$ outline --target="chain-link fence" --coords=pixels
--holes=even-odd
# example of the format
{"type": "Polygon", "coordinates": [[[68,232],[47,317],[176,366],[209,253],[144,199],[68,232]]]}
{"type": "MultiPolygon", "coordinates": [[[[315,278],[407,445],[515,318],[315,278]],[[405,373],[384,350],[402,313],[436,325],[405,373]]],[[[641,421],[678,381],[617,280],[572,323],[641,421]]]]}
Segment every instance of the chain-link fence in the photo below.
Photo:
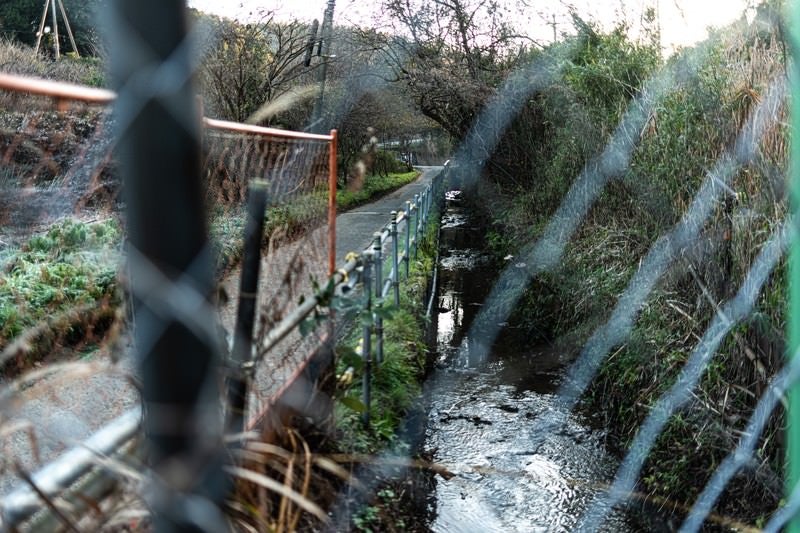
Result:
{"type": "MultiPolygon", "coordinates": [[[[154,95],[131,96],[124,85],[114,113],[108,106],[117,98],[113,92],[3,74],[0,79],[2,127],[2,261],[9,276],[2,285],[4,394],[3,427],[3,486],[6,493],[15,482],[29,485],[8,499],[4,526],[24,518],[37,507],[40,489],[55,499],[63,488],[53,484],[53,473],[65,460],[44,471],[44,486],[27,474],[39,468],[138,401],[142,389],[146,403],[165,396],[147,384],[147,364],[132,369],[134,361],[151,361],[173,341],[176,329],[188,329],[196,349],[181,345],[185,363],[209,372],[196,375],[194,393],[181,384],[186,375],[173,365],[160,389],[205,396],[205,405],[190,416],[209,423],[199,434],[214,435],[216,400],[207,395],[214,368],[204,366],[198,352],[227,354],[233,334],[237,301],[254,296],[240,291],[238,269],[243,256],[247,257],[244,232],[250,218],[264,225],[258,241],[249,243],[261,274],[257,315],[249,321],[259,339],[297,305],[299,298],[332,272],[335,253],[336,134],[315,135],[205,119],[200,130],[199,114],[185,115],[170,139],[160,138],[167,155],[139,151],[128,136],[154,95]],[[219,277],[219,330],[206,271],[211,263],[219,277]],[[248,213],[243,205],[251,190],[260,190],[264,198],[259,210],[248,213]],[[182,278],[167,264],[182,255],[192,283],[182,278]],[[124,178],[118,161],[127,159],[127,168],[140,172],[147,166],[146,179],[124,178]],[[194,153],[175,150],[182,137],[194,153]],[[211,228],[212,242],[203,244],[203,227],[211,228]],[[158,235],[172,235],[172,242],[159,241],[158,235]],[[66,421],[54,425],[52,417],[64,416],[66,421]],[[204,215],[199,194],[210,208],[204,215]],[[101,416],[86,415],[90,411],[103,411],[101,416]],[[50,417],[35,414],[50,409],[50,417]],[[127,267],[118,266],[125,256],[127,267]]],[[[317,348],[312,335],[301,350],[298,338],[273,351],[257,369],[262,377],[254,381],[256,406],[266,403],[317,348]]],[[[177,441],[172,429],[150,418],[151,446],[168,455],[177,441]]],[[[101,435],[96,453],[111,454],[133,434],[135,415],[128,413],[109,446],[101,435]]],[[[96,458],[90,456],[58,481],[74,482],[96,458]]],[[[221,447],[206,440],[202,460],[221,453],[221,447]]],[[[212,484],[223,494],[219,469],[212,484]]],[[[229,378],[238,374],[238,362],[229,364],[229,378]]],[[[151,132],[137,141],[146,144],[158,136],[151,132]]],[[[168,415],[170,426],[188,421],[168,415]]]]}
{"type": "MultiPolygon", "coordinates": [[[[113,439],[97,437],[96,460],[133,484],[154,511],[156,527],[213,530],[225,527],[219,509],[229,485],[223,474],[223,420],[219,405],[221,376],[234,383],[228,396],[248,405],[249,429],[265,418],[279,393],[286,405],[305,415],[326,415],[310,405],[320,374],[314,364],[321,351],[329,358],[335,336],[322,312],[312,334],[302,336],[297,329],[359,265],[370,265],[354,260],[312,299],[306,296],[333,271],[331,187],[335,187],[335,135],[298,134],[209,120],[202,129],[190,82],[194,67],[179,5],[148,1],[146,7],[116,5],[110,26],[116,30],[115,82],[120,95],[113,118],[104,107],[112,94],[0,76],[0,122],[2,262],[9,276],[0,288],[5,345],[1,363],[14,372],[2,388],[2,437],[22,438],[32,457],[12,459],[13,452],[3,453],[5,472],[19,476],[27,487],[21,513],[3,516],[18,521],[64,487],[45,486],[27,473],[92,431],[77,424],[54,432],[53,416],[43,420],[53,444],[41,455],[43,430],[32,413],[17,416],[19,400],[30,400],[33,381],[59,373],[40,395],[47,400],[37,413],[51,408],[50,396],[63,394],[61,383],[103,374],[119,380],[101,388],[129,387],[133,400],[114,406],[118,413],[128,408],[140,390],[144,397],[149,457],[147,476],[115,461],[110,452],[135,431],[136,412],[125,414],[113,439]],[[49,329],[56,331],[49,343],[91,359],[15,376],[37,367],[29,348],[49,329]],[[215,257],[223,257],[216,270],[226,276],[219,292],[222,324],[232,342],[221,342],[212,295],[215,257]],[[129,235],[124,275],[132,302],[126,308],[115,275],[124,235],[129,235]],[[129,349],[135,344],[137,371],[126,358],[118,365],[111,354],[129,349]],[[246,282],[226,275],[240,260],[251,275],[246,282]],[[49,304],[43,316],[26,315],[26,301],[49,304]],[[36,261],[57,257],[70,259],[54,270],[36,261]],[[214,371],[233,345],[224,377],[214,371]],[[134,340],[119,332],[125,323],[135,328],[134,340]],[[124,206],[128,219],[117,222],[117,210],[124,206]],[[243,201],[261,197],[248,212],[243,201]],[[205,240],[205,226],[211,227],[212,243],[205,240]],[[80,306],[97,315],[86,320],[80,306]],[[68,214],[79,221],[58,222],[68,214]]],[[[733,220],[724,210],[730,198],[768,197],[743,171],[763,161],[764,142],[774,142],[785,116],[786,84],[782,76],[759,80],[769,87],[738,110],[736,127],[683,204],[673,225],[642,247],[639,266],[630,271],[603,320],[586,324],[580,351],[555,393],[560,411],[573,411],[602,366],[629,342],[635,324],[675,264],[682,260],[708,302],[708,320],[693,325],[681,346],[692,345],[684,360],[676,360],[673,384],[656,397],[610,486],[596,489],[571,526],[589,531],[599,528],[608,511],[632,495],[644,461],[672,415],[696,398],[695,406],[711,409],[693,392],[725,337],[750,315],[793,235],[781,201],[746,204],[740,216],[765,221],[758,241],[742,259],[741,283],[718,301],[712,298],[690,254],[714,215],[733,220]],[[772,219],[752,214],[768,205],[772,219]]],[[[521,247],[476,317],[467,349],[473,366],[486,361],[491,346],[532,279],[556,271],[571,251],[570,244],[613,184],[624,174],[674,88],[698,75],[698,65],[712,50],[703,45],[652,75],[620,113],[616,129],[570,184],[560,206],[535,239],[521,247]]],[[[557,48],[508,80],[476,121],[460,152],[465,183],[476,182],[519,106],[562,74],[570,49],[557,48]]],[[[735,471],[748,464],[771,415],[797,375],[796,357],[758,391],[737,391],[755,408],[739,439],[701,494],[683,528],[697,531],[735,471]]],[[[297,496],[296,489],[308,484],[309,465],[302,480],[292,477],[293,465],[314,459],[298,440],[292,453],[262,445],[238,451],[250,461],[256,452],[282,459],[267,470],[284,475],[284,491],[296,506],[325,521],[325,513],[297,496]]],[[[525,422],[532,449],[560,430],[561,418],[533,417],[525,422]]],[[[230,465],[227,473],[259,484],[253,497],[260,511],[268,507],[264,490],[282,491],[274,481],[230,465]]],[[[765,528],[777,531],[792,517],[800,501],[795,490],[765,528]]],[[[409,457],[385,454],[377,463],[409,466],[409,457]]],[[[334,524],[349,524],[349,509],[335,508],[334,524]]],[[[282,502],[279,512],[297,526],[296,512],[282,502]]],[[[395,250],[388,272],[397,280],[401,267],[395,250]]],[[[413,233],[409,207],[404,214],[406,243],[413,233]]],[[[367,355],[373,324],[366,326],[362,347],[367,355]]],[[[354,486],[349,473],[319,462],[354,486]]],[[[378,296],[389,295],[391,286],[378,281],[378,296]]],[[[235,508],[233,514],[252,515],[251,509],[235,508]]],[[[64,514],[61,505],[51,505],[53,515],[64,514]]],[[[631,185],[636,201],[648,200],[631,185]]],[[[395,247],[403,239],[391,227],[395,247]]],[[[93,405],[72,397],[68,403],[93,405]]],[[[364,500],[375,494],[369,485],[364,500]]]]}

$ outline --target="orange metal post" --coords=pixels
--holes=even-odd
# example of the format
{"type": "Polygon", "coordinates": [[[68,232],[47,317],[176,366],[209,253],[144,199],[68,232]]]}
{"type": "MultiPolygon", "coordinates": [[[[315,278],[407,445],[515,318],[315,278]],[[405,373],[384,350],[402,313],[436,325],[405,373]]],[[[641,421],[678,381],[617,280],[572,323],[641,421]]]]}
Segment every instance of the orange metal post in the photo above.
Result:
{"type": "Polygon", "coordinates": [[[328,230],[329,252],[329,275],[333,275],[336,269],[336,207],[337,203],[336,199],[337,187],[337,130],[333,129],[330,133],[331,139],[330,143],[329,166],[329,190],[328,213],[328,230]]]}

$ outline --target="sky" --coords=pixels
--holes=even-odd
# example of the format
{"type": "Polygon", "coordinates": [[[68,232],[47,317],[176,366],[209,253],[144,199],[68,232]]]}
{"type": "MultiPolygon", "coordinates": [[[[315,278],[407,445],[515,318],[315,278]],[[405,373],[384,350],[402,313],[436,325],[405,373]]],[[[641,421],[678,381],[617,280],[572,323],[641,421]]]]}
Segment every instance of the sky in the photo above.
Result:
{"type": "MultiPolygon", "coordinates": [[[[641,14],[646,7],[653,7],[660,13],[662,46],[668,54],[678,47],[690,45],[706,38],[708,26],[724,26],[739,17],[754,0],[542,0],[530,0],[523,2],[508,0],[510,4],[529,4],[534,7],[525,23],[532,38],[548,43],[553,38],[552,15],[555,14],[557,32],[568,30],[568,20],[565,4],[572,4],[583,17],[595,20],[608,28],[623,15],[635,34],[641,24],[641,14]]],[[[275,10],[282,18],[306,20],[321,19],[328,0],[286,0],[282,1],[256,0],[189,0],[189,5],[203,11],[242,20],[261,9],[275,10]]],[[[335,20],[337,24],[373,25],[380,1],[336,0],[335,20]]]]}

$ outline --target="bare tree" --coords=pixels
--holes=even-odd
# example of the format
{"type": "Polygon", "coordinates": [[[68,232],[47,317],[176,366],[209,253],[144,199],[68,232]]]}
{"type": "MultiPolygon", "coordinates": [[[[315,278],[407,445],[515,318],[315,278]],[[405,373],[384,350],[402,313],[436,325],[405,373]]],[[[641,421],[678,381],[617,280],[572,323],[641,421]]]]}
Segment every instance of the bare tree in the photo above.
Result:
{"type": "Polygon", "coordinates": [[[202,63],[201,76],[207,108],[219,117],[243,122],[265,103],[270,102],[288,92],[306,79],[310,82],[309,72],[316,66],[306,66],[304,60],[309,40],[309,26],[298,21],[282,22],[275,19],[274,12],[264,10],[258,22],[242,24],[229,20],[203,16],[202,21],[209,29],[210,41],[209,50],[202,63]]]}
{"type": "Polygon", "coordinates": [[[384,7],[391,20],[389,32],[385,33],[365,29],[362,34],[363,42],[382,52],[393,73],[394,80],[403,82],[409,93],[416,101],[421,111],[455,137],[462,137],[468,130],[475,116],[495,87],[516,65],[520,52],[535,43],[529,38],[517,31],[508,23],[510,7],[495,0],[435,0],[428,2],[417,0],[386,0],[384,7]]]}

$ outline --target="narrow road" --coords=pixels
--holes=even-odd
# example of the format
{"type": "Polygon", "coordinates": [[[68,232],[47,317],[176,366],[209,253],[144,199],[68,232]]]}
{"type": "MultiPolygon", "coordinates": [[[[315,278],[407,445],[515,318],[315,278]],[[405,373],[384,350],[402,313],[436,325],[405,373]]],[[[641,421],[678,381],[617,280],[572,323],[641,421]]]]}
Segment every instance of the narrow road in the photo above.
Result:
{"type": "Polygon", "coordinates": [[[372,241],[372,235],[390,221],[390,212],[404,206],[407,200],[412,200],[415,194],[421,193],[429,184],[434,176],[442,170],[441,166],[433,167],[417,167],[422,171],[422,175],[415,181],[373,202],[361,206],[337,216],[336,229],[337,246],[336,265],[341,267],[348,252],[362,252],[372,241]]]}

